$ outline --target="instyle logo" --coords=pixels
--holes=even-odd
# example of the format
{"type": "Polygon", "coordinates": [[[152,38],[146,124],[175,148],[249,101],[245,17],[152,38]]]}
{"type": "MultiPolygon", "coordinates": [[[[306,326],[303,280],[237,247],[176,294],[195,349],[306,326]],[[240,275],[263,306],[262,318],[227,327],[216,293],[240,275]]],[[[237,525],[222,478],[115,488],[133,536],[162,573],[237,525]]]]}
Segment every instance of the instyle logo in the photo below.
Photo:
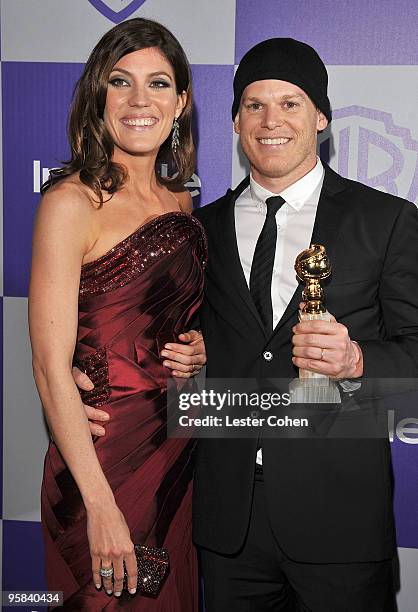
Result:
{"type": "Polygon", "coordinates": [[[390,113],[360,106],[350,106],[333,111],[333,120],[331,124],[331,136],[326,132],[319,137],[321,156],[331,161],[331,165],[342,175],[391,194],[400,196],[417,203],[418,199],[418,141],[413,138],[410,129],[396,125],[390,113]]]}
{"type": "MultiPolygon", "coordinates": [[[[43,167],[40,160],[37,159],[32,162],[33,181],[33,185],[32,187],[33,193],[40,193],[41,185],[49,178],[50,170],[53,168],[47,167],[43,167]]],[[[193,174],[189,181],[183,185],[190,191],[192,199],[200,194],[202,185],[199,177],[197,174],[193,174]]],[[[166,164],[162,164],[161,169],[161,176],[166,177],[168,176],[168,169],[166,164]]]]}
{"type": "Polygon", "coordinates": [[[121,22],[131,16],[138,8],[144,4],[145,0],[89,0],[90,3],[104,16],[116,24],[121,22]]]}

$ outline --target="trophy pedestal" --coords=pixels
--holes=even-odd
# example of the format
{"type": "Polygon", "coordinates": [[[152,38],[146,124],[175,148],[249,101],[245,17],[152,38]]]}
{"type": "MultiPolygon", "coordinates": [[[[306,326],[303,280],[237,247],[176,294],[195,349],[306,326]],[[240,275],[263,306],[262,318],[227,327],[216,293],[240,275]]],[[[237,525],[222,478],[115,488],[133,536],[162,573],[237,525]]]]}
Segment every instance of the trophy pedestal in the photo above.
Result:
{"type": "MultiPolygon", "coordinates": [[[[299,378],[292,381],[289,386],[289,390],[291,395],[291,403],[341,403],[341,398],[337,384],[327,376],[322,374],[303,369],[299,369],[299,378]]],[[[322,313],[307,313],[299,310],[299,321],[320,320],[331,321],[331,315],[326,311],[322,313]]]]}
{"type": "Polygon", "coordinates": [[[289,383],[290,403],[313,404],[331,403],[334,404],[341,403],[340,393],[337,384],[333,381],[328,379],[310,378],[303,379],[297,378],[289,383]]]}

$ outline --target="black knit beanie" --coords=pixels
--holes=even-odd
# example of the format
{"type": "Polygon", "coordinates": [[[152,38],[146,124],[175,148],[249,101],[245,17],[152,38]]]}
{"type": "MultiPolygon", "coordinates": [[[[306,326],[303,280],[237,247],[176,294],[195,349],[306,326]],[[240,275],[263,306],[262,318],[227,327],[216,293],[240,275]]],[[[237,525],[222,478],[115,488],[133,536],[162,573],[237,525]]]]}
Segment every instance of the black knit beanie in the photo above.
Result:
{"type": "Polygon", "coordinates": [[[232,119],[234,120],[238,111],[242,95],[246,87],[253,82],[261,80],[274,79],[286,81],[296,85],[306,92],[317,108],[331,121],[331,111],[330,104],[327,94],[328,77],[326,67],[315,50],[305,43],[289,38],[272,38],[264,41],[256,45],[245,54],[238,67],[234,79],[234,99],[232,107],[232,119]]]}

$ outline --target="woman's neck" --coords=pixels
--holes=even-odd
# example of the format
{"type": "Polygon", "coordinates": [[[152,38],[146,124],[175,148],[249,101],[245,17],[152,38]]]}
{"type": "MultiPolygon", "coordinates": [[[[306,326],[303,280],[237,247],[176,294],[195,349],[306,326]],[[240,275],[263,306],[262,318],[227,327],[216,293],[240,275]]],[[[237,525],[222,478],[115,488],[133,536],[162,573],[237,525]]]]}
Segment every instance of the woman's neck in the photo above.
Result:
{"type": "Polygon", "coordinates": [[[128,177],[127,175],[126,187],[129,191],[145,198],[159,190],[159,187],[155,170],[155,165],[157,154],[141,155],[135,156],[127,153],[116,148],[111,160],[122,165],[127,169],[128,177]]]}

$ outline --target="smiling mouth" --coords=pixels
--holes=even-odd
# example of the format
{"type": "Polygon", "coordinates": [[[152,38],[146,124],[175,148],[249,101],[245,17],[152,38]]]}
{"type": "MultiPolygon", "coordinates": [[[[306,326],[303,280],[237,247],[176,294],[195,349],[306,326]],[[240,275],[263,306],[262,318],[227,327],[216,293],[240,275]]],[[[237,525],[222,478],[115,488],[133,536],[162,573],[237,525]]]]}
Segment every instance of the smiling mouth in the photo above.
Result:
{"type": "Polygon", "coordinates": [[[121,119],[121,123],[128,128],[132,128],[139,131],[151,128],[158,123],[159,119],[155,117],[143,117],[141,118],[127,118],[121,119]]]}
{"type": "Polygon", "coordinates": [[[288,143],[291,139],[282,137],[280,138],[258,138],[259,143],[263,145],[271,145],[275,146],[280,145],[284,145],[288,143]]]}

